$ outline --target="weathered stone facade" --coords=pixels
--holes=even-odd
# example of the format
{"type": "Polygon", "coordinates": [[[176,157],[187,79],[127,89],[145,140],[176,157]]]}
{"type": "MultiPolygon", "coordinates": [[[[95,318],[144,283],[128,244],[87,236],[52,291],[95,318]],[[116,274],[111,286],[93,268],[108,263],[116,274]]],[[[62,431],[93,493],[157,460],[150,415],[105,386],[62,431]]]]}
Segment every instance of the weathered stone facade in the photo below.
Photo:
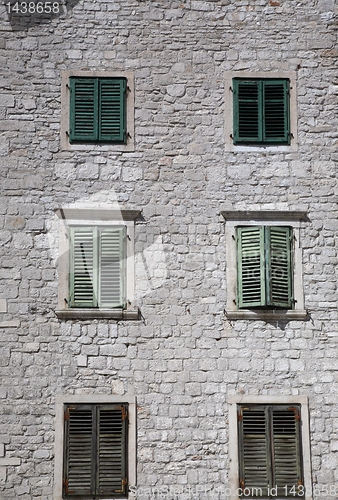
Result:
{"type": "Polygon", "coordinates": [[[40,22],[32,15],[30,21],[10,19],[6,5],[1,5],[1,94],[0,101],[2,191],[1,196],[1,289],[0,312],[1,353],[0,500],[53,500],[55,394],[128,394],[137,396],[137,486],[143,489],[178,486],[186,492],[180,498],[212,498],[202,490],[228,484],[228,397],[232,395],[309,396],[312,477],[317,499],[336,498],[338,490],[337,382],[336,369],[338,330],[337,295],[337,93],[337,6],[335,0],[167,0],[163,2],[148,0],[92,0],[67,3],[66,11],[40,22]],[[116,202],[127,209],[142,210],[135,226],[135,296],[142,317],[139,321],[85,320],[61,320],[56,315],[58,289],[55,209],[80,201],[116,202]],[[301,224],[302,272],[307,321],[228,320],[226,316],[226,252],[224,210],[305,210],[309,218],[301,224]],[[61,72],[66,70],[133,71],[135,90],[134,107],[135,129],[134,151],[63,151],[60,147],[61,107],[61,72]],[[295,151],[284,148],[228,151],[226,147],[226,75],[238,71],[261,73],[296,72],[298,145],[295,151]],[[188,488],[203,488],[190,495],[188,488]]]}

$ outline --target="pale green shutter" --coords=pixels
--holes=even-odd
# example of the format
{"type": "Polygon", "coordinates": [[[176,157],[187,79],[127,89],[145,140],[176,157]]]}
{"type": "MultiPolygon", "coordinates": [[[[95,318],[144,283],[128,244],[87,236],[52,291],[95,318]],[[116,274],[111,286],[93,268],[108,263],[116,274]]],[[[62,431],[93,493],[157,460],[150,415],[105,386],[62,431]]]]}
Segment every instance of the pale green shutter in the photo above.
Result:
{"type": "Polygon", "coordinates": [[[64,467],[63,484],[64,496],[76,496],[91,495],[94,491],[94,471],[93,464],[94,434],[94,425],[92,407],[89,405],[74,405],[67,408],[65,412],[65,427],[64,450],[64,467]]]}
{"type": "Polygon", "coordinates": [[[288,227],[273,227],[268,226],[265,228],[266,236],[266,260],[267,264],[266,268],[267,280],[267,305],[286,308],[293,308],[293,298],[292,287],[293,289],[292,276],[293,272],[292,265],[292,229],[288,227]]]}
{"type": "Polygon", "coordinates": [[[242,489],[249,488],[253,496],[261,497],[267,495],[267,490],[271,483],[271,476],[269,464],[271,458],[269,454],[270,440],[266,407],[262,406],[240,407],[239,412],[238,426],[239,432],[239,472],[240,478],[239,485],[242,489]]]}
{"type": "Polygon", "coordinates": [[[264,107],[264,127],[262,141],[267,142],[289,144],[290,140],[289,125],[289,80],[267,80],[262,82],[263,99],[264,107]]]}
{"type": "Polygon", "coordinates": [[[69,136],[70,142],[89,142],[97,139],[98,104],[98,86],[97,79],[93,78],[72,78],[70,80],[70,123],[69,136]]]}
{"type": "Polygon", "coordinates": [[[100,284],[99,293],[99,301],[100,307],[106,308],[121,307],[125,307],[125,259],[126,237],[126,228],[124,226],[112,228],[99,228],[100,240],[100,248],[99,252],[100,272],[99,280],[100,284]]]}
{"type": "Polygon", "coordinates": [[[75,227],[70,229],[70,277],[69,281],[70,285],[70,307],[97,307],[97,302],[96,284],[97,280],[97,269],[96,234],[95,228],[85,227],[75,227]]]}
{"type": "Polygon", "coordinates": [[[294,485],[297,496],[299,485],[303,485],[302,468],[300,408],[298,406],[290,407],[275,406],[271,408],[272,420],[272,433],[273,437],[272,441],[273,463],[273,483],[277,486],[280,496],[285,496],[286,491],[290,497],[295,495],[289,491],[294,485]]]}
{"type": "Polygon", "coordinates": [[[127,405],[111,405],[103,406],[99,406],[98,439],[98,454],[97,493],[103,495],[126,496],[128,487],[127,482],[127,405]]]}
{"type": "Polygon", "coordinates": [[[100,112],[99,119],[99,141],[118,142],[126,142],[126,79],[122,78],[108,79],[104,78],[99,80],[99,108],[100,112]]]}
{"type": "Polygon", "coordinates": [[[237,292],[238,307],[243,308],[259,306],[265,305],[265,289],[264,244],[264,227],[255,226],[253,227],[241,227],[237,229],[238,267],[238,281],[237,292]]]}
{"type": "Polygon", "coordinates": [[[259,141],[261,136],[262,122],[262,111],[260,89],[258,81],[251,80],[245,81],[235,79],[233,82],[233,110],[234,126],[233,135],[234,143],[246,143],[259,141]]]}

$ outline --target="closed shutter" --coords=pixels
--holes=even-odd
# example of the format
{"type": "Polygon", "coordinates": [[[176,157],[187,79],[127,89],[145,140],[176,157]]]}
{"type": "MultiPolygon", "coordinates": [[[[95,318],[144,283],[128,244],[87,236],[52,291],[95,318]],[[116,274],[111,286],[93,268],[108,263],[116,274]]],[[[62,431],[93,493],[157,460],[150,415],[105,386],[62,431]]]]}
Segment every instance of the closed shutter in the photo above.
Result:
{"type": "Polygon", "coordinates": [[[284,493],[288,490],[289,496],[294,496],[289,491],[294,485],[297,493],[298,486],[303,484],[302,472],[301,453],[300,424],[300,411],[299,407],[278,407],[276,406],[272,408],[272,421],[273,441],[272,439],[274,463],[273,472],[274,484],[278,487],[278,491],[284,493]],[[285,486],[288,487],[286,491],[285,486]]]}
{"type": "Polygon", "coordinates": [[[268,488],[271,483],[271,475],[269,469],[270,456],[269,455],[270,439],[267,418],[267,409],[264,407],[253,407],[251,408],[241,407],[239,417],[239,438],[240,486],[242,489],[249,488],[253,496],[266,496],[268,492],[268,488]]]}
{"type": "Polygon", "coordinates": [[[99,299],[100,307],[123,307],[125,304],[124,292],[125,282],[124,274],[125,264],[125,257],[124,253],[126,238],[126,227],[118,227],[109,229],[99,229],[100,241],[100,249],[99,253],[100,259],[100,295],[99,299]]]}
{"type": "Polygon", "coordinates": [[[252,226],[237,228],[237,245],[238,255],[237,259],[238,265],[237,275],[238,279],[237,288],[238,308],[249,308],[262,306],[288,308],[293,308],[293,279],[292,244],[292,227],[252,226]]]}
{"type": "Polygon", "coordinates": [[[290,139],[289,81],[286,79],[275,80],[269,79],[251,79],[245,80],[233,79],[233,138],[234,144],[248,143],[290,144],[290,139]]]}
{"type": "Polygon", "coordinates": [[[292,229],[288,227],[270,227],[266,227],[267,276],[267,305],[288,308],[292,308],[293,304],[292,281],[292,229]]]}
{"type": "Polygon", "coordinates": [[[238,308],[260,306],[265,305],[265,279],[264,256],[264,227],[254,226],[256,227],[243,227],[237,229],[238,266],[238,308]]]}
{"type": "Polygon", "coordinates": [[[272,81],[267,80],[262,83],[264,110],[264,127],[262,140],[265,142],[284,143],[289,143],[289,84],[288,80],[272,81]]]}
{"type": "Polygon", "coordinates": [[[83,142],[96,140],[97,136],[97,127],[98,113],[97,100],[98,96],[97,79],[93,78],[70,78],[70,123],[69,138],[71,143],[77,141],[83,142]]]}
{"type": "Polygon", "coordinates": [[[65,443],[64,466],[64,494],[68,496],[75,495],[73,496],[90,495],[94,490],[93,450],[95,434],[92,407],[83,405],[77,405],[73,407],[68,407],[65,413],[65,443]]]}
{"type": "Polygon", "coordinates": [[[100,100],[99,109],[100,113],[99,124],[99,140],[103,141],[120,142],[126,142],[126,79],[116,78],[114,79],[101,79],[99,82],[99,92],[100,100]]]}
{"type": "Polygon", "coordinates": [[[95,235],[95,228],[85,227],[79,227],[70,229],[70,307],[93,307],[97,306],[97,295],[96,291],[97,271],[97,257],[95,235]]]}
{"type": "Polygon", "coordinates": [[[234,80],[233,85],[234,107],[233,111],[234,121],[234,143],[239,142],[256,142],[260,140],[262,119],[259,95],[259,82],[255,81],[248,81],[234,80]]]}
{"type": "Polygon", "coordinates": [[[126,143],[126,94],[127,82],[125,78],[80,78],[70,77],[70,125],[69,136],[70,142],[93,142],[97,141],[101,142],[126,143]]]}
{"type": "Polygon", "coordinates": [[[109,496],[120,497],[126,497],[128,484],[127,477],[127,436],[128,424],[127,405],[87,405],[77,404],[67,406],[65,413],[64,464],[63,481],[63,493],[65,498],[96,496],[105,497],[109,496]]]}
{"type": "Polygon", "coordinates": [[[300,409],[298,405],[291,407],[283,405],[249,405],[247,406],[240,406],[238,416],[239,462],[239,484],[242,489],[247,488],[243,496],[248,496],[249,489],[252,497],[272,497],[298,496],[298,486],[303,485],[301,441],[301,430],[300,409]]]}
{"type": "Polygon", "coordinates": [[[103,406],[99,408],[98,460],[98,492],[101,494],[116,494],[121,495],[127,493],[127,482],[126,478],[127,474],[126,437],[127,410],[125,404],[124,406],[108,407],[103,406]]]}

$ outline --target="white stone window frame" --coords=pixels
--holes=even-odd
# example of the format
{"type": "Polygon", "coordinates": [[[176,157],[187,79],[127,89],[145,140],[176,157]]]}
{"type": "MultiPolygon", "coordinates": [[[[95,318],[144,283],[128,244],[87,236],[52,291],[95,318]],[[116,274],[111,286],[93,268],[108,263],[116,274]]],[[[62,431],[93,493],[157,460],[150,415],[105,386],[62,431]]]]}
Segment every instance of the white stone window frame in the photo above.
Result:
{"type": "Polygon", "coordinates": [[[61,150],[76,151],[81,151],[100,152],[104,151],[119,152],[132,152],[135,150],[134,135],[135,128],[134,121],[134,73],[129,71],[109,71],[67,70],[61,72],[61,150]],[[127,140],[126,144],[110,144],[90,143],[86,144],[81,143],[70,143],[68,134],[69,128],[70,97],[69,90],[69,81],[70,77],[109,78],[127,78],[127,83],[128,93],[126,101],[127,140]]]}
{"type": "Polygon", "coordinates": [[[241,71],[232,71],[226,73],[225,80],[225,150],[231,152],[269,152],[273,153],[290,152],[294,152],[298,151],[297,102],[297,75],[296,71],[290,71],[286,72],[282,71],[257,72],[241,71]],[[232,91],[234,78],[251,79],[289,79],[290,83],[290,132],[291,136],[290,145],[270,145],[265,144],[257,145],[250,144],[246,145],[235,145],[232,138],[233,132],[233,93],[232,91]]]}
{"type": "Polygon", "coordinates": [[[68,395],[60,394],[56,396],[55,405],[56,414],[55,415],[55,440],[54,449],[55,453],[54,468],[54,491],[53,500],[63,500],[62,492],[63,488],[62,482],[63,478],[64,434],[64,409],[66,404],[128,404],[129,425],[128,430],[128,498],[135,498],[131,493],[136,490],[136,452],[137,448],[136,443],[136,397],[131,395],[126,395],[122,396],[116,395],[68,395]]]}
{"type": "Polygon", "coordinates": [[[82,209],[79,208],[67,209],[60,208],[55,211],[59,219],[59,243],[58,276],[59,281],[58,292],[58,303],[56,314],[60,319],[99,319],[134,320],[139,319],[139,311],[135,304],[135,257],[134,253],[135,231],[135,219],[140,215],[140,211],[136,210],[82,209]],[[120,225],[126,227],[126,291],[126,297],[127,305],[126,309],[118,308],[107,309],[105,308],[81,308],[69,307],[68,303],[69,293],[69,228],[79,226],[118,226],[120,225]]]}
{"type": "Polygon", "coordinates": [[[227,301],[225,313],[229,320],[256,320],[275,321],[306,320],[308,316],[304,303],[304,298],[302,274],[302,251],[300,239],[301,220],[306,219],[306,213],[302,211],[222,211],[221,213],[225,219],[226,265],[227,301]],[[269,308],[251,309],[238,308],[237,303],[237,255],[236,228],[240,226],[288,226],[293,228],[293,275],[294,309],[273,309],[269,308]]]}
{"type": "MultiPolygon", "coordinates": [[[[230,500],[241,500],[246,497],[240,497],[236,494],[239,487],[239,461],[237,409],[238,405],[249,404],[278,405],[286,405],[299,404],[301,407],[301,432],[302,454],[303,468],[305,491],[305,496],[299,497],[305,500],[312,500],[312,486],[311,463],[310,438],[308,397],[303,395],[293,396],[272,396],[264,395],[260,396],[240,395],[232,395],[228,397],[229,411],[228,415],[229,419],[229,486],[231,493],[230,500]]],[[[280,496],[275,499],[280,500],[280,496]]]]}

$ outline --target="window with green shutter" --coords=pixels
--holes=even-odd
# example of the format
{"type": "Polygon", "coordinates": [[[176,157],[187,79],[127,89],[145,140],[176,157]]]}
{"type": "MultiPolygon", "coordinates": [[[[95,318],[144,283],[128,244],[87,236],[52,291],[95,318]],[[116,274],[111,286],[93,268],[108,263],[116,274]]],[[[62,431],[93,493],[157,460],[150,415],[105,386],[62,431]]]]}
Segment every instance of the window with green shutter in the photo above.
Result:
{"type": "Polygon", "coordinates": [[[232,89],[233,91],[233,140],[234,144],[245,144],[286,145],[290,144],[290,118],[289,91],[290,85],[288,79],[239,79],[233,79],[232,89]]]}
{"type": "Polygon", "coordinates": [[[70,228],[70,246],[69,303],[70,307],[97,308],[124,308],[126,301],[125,294],[126,226],[111,226],[78,226],[70,228]]]}
{"type": "Polygon", "coordinates": [[[128,487],[127,469],[128,423],[128,404],[73,404],[64,406],[64,449],[63,472],[63,498],[69,499],[84,498],[94,498],[98,499],[127,497],[128,487]]]}
{"type": "Polygon", "coordinates": [[[126,78],[110,78],[106,77],[102,78],[88,77],[70,77],[69,83],[70,97],[70,108],[69,139],[70,143],[86,143],[91,142],[120,143],[125,144],[127,139],[126,124],[126,102],[127,82],[126,78]]]}
{"type": "Polygon", "coordinates": [[[237,264],[238,268],[237,277],[237,302],[239,308],[267,307],[292,309],[294,304],[293,293],[293,270],[292,247],[292,228],[284,226],[246,226],[237,228],[237,264]]]}
{"type": "Polygon", "coordinates": [[[245,496],[266,498],[303,496],[304,484],[301,445],[301,424],[300,405],[249,405],[238,405],[238,433],[239,465],[239,487],[245,496]]]}

